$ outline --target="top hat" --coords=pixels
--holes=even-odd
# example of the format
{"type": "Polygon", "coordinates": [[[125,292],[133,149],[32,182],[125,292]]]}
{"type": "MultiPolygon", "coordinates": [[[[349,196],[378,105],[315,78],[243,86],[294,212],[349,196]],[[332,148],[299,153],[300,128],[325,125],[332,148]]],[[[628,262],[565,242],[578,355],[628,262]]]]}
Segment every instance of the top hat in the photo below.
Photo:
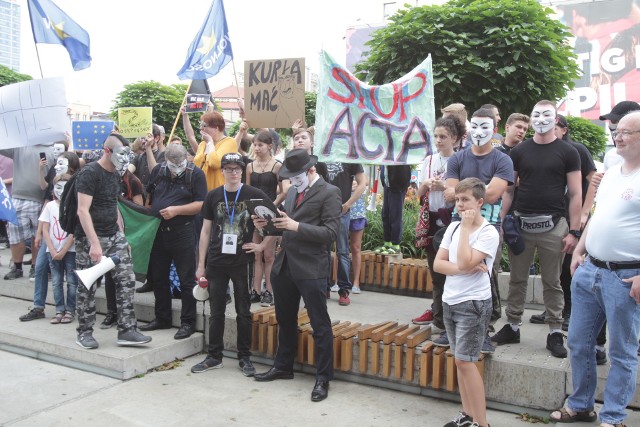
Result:
{"type": "Polygon", "coordinates": [[[305,149],[295,149],[287,153],[279,172],[279,177],[288,178],[299,175],[307,170],[316,164],[318,159],[317,156],[309,155],[305,149]]]}

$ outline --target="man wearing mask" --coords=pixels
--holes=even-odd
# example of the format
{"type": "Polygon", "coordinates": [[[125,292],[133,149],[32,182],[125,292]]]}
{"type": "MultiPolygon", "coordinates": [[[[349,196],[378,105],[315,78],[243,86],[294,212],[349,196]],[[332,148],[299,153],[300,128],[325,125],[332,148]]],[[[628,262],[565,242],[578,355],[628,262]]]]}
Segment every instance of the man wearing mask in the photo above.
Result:
{"type": "Polygon", "coordinates": [[[149,196],[147,203],[162,221],[156,235],[150,256],[151,279],[154,284],[155,306],[155,319],[148,324],[140,327],[141,331],[148,331],[171,328],[171,300],[169,275],[171,263],[174,262],[180,282],[182,303],[181,318],[181,326],[175,335],[174,339],[186,339],[195,332],[196,309],[196,301],[192,293],[195,282],[195,254],[194,250],[195,240],[194,217],[200,211],[207,192],[207,186],[204,173],[186,160],[187,150],[181,145],[170,144],[165,151],[165,161],[155,166],[146,189],[149,196]]]}

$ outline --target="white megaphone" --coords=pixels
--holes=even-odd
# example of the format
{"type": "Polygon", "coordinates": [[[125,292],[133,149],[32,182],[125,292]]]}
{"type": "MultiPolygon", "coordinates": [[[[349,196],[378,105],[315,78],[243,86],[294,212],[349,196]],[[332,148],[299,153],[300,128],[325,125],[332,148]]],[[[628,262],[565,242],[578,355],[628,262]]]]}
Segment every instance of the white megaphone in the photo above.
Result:
{"type": "Polygon", "coordinates": [[[92,267],[82,270],[76,270],[75,272],[77,276],[83,285],[88,289],[90,289],[94,282],[100,277],[114,268],[122,260],[117,256],[107,257],[103,256],[100,262],[92,267]]]}
{"type": "Polygon", "coordinates": [[[197,285],[193,289],[193,295],[196,300],[205,302],[209,298],[208,281],[205,277],[201,277],[198,281],[197,285]]]}

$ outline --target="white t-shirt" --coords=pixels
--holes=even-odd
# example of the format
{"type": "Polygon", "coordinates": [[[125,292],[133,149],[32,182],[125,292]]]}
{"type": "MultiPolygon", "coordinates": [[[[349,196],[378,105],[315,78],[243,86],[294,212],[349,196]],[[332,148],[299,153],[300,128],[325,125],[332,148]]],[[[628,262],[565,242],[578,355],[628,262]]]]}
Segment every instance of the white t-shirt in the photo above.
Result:
{"type": "Polygon", "coordinates": [[[605,173],[597,192],[595,212],[590,221],[585,243],[587,252],[594,257],[604,261],[640,261],[640,169],[627,176],[622,175],[621,165],[616,165],[605,173]]]}
{"type": "Polygon", "coordinates": [[[604,172],[616,165],[622,164],[623,160],[621,156],[617,154],[617,149],[614,147],[606,152],[603,161],[604,172]]]}
{"type": "MultiPolygon", "coordinates": [[[[448,275],[446,279],[442,299],[447,304],[452,305],[467,301],[478,300],[486,300],[491,298],[490,276],[485,272],[477,272],[457,275],[448,275]]],[[[489,271],[491,271],[499,241],[499,235],[495,227],[483,219],[483,225],[469,236],[472,249],[478,250],[486,255],[485,261],[489,271]]],[[[460,233],[460,222],[452,222],[447,228],[440,247],[449,251],[449,261],[457,264],[457,255],[460,233]]]]}
{"type": "MultiPolygon", "coordinates": [[[[437,177],[445,178],[447,162],[451,157],[445,157],[437,154],[426,157],[423,163],[419,180],[420,183],[425,180],[437,177]]],[[[429,211],[436,212],[441,208],[454,206],[451,204],[446,204],[443,191],[430,191],[428,196],[429,202],[429,211]]]]}
{"type": "MultiPolygon", "coordinates": [[[[68,238],[68,234],[61,228],[58,220],[59,212],[59,202],[55,200],[46,204],[39,218],[40,221],[49,223],[49,235],[53,245],[56,249],[56,251],[60,251],[64,246],[68,238]]],[[[68,252],[75,252],[75,246],[71,245],[68,252]]],[[[47,246],[45,251],[50,252],[48,246],[47,246]]]]}

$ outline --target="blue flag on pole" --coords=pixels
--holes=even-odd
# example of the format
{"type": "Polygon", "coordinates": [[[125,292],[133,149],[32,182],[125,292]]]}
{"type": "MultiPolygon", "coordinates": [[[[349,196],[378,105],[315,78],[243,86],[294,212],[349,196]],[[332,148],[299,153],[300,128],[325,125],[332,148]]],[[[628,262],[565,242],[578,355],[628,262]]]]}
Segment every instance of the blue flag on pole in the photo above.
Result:
{"type": "Polygon", "coordinates": [[[215,76],[233,57],[232,48],[229,37],[224,8],[222,0],[213,0],[211,7],[203,25],[190,45],[185,63],[177,74],[181,80],[192,79],[190,80],[205,79],[215,76]]]}
{"type": "Polygon", "coordinates": [[[59,44],[64,46],[68,51],[74,70],[77,71],[87,68],[91,65],[90,46],[90,41],[89,34],[55,4],[50,0],[28,0],[28,5],[30,16],[32,29],[35,43],[52,44],[59,44]]]}
{"type": "Polygon", "coordinates": [[[8,221],[18,226],[18,222],[15,208],[13,204],[12,198],[7,189],[3,181],[0,179],[0,220],[8,221]]]}
{"type": "Polygon", "coordinates": [[[77,150],[97,150],[102,148],[104,142],[114,128],[114,121],[72,121],[72,134],[73,148],[77,150]]]}

